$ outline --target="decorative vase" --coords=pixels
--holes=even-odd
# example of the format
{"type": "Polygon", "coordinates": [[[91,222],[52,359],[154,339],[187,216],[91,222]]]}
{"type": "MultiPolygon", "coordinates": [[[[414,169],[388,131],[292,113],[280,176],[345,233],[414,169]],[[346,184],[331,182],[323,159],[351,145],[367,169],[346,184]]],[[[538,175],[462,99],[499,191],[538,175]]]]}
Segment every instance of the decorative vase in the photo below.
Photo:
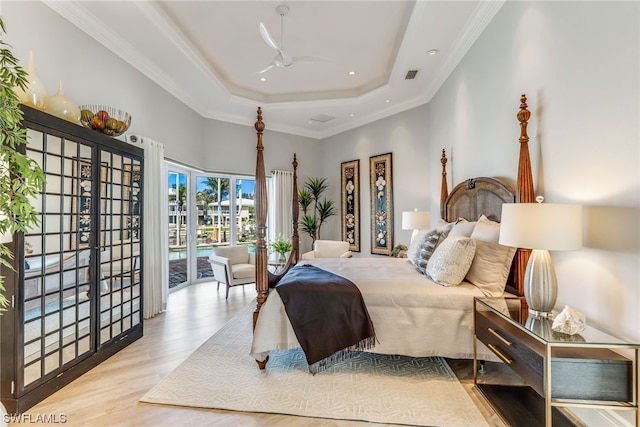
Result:
{"type": "Polygon", "coordinates": [[[48,98],[46,105],[45,111],[53,115],[79,125],[81,113],[79,107],[68,98],[65,95],[62,88],[62,81],[60,81],[57,94],[48,98]]]}
{"type": "Polygon", "coordinates": [[[284,253],[279,253],[279,262],[283,262],[282,263],[286,262],[286,254],[284,253]]]}
{"type": "Polygon", "coordinates": [[[37,75],[35,71],[33,56],[33,52],[29,51],[29,58],[26,70],[28,82],[24,91],[19,86],[14,89],[21,103],[35,108],[44,111],[47,100],[47,91],[42,82],[37,75]]]}

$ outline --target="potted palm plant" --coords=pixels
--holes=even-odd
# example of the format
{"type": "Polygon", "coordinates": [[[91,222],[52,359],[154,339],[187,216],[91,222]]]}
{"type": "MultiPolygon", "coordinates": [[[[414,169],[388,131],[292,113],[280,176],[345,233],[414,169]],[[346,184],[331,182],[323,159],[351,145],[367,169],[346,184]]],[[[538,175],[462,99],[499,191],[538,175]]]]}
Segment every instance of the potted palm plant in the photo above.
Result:
{"type": "MultiPolygon", "coordinates": [[[[35,161],[20,152],[22,146],[27,144],[27,130],[20,125],[24,115],[19,107],[19,100],[14,88],[25,90],[28,83],[28,75],[12,52],[11,47],[3,40],[6,33],[4,20],[0,16],[0,236],[5,236],[4,242],[8,242],[14,233],[26,231],[39,223],[39,217],[31,202],[41,190],[45,180],[45,174],[35,161]]],[[[0,265],[12,269],[11,261],[14,255],[10,248],[0,242],[0,265]]],[[[4,294],[4,276],[0,276],[0,314],[6,310],[8,301],[4,294]]]]}
{"type": "Polygon", "coordinates": [[[322,194],[329,188],[325,178],[319,178],[309,177],[303,188],[299,192],[299,204],[303,211],[303,215],[300,224],[303,232],[309,235],[312,240],[312,245],[317,240],[321,238],[320,234],[322,225],[328,218],[336,214],[336,209],[333,201],[326,198],[321,199],[322,194]]]}

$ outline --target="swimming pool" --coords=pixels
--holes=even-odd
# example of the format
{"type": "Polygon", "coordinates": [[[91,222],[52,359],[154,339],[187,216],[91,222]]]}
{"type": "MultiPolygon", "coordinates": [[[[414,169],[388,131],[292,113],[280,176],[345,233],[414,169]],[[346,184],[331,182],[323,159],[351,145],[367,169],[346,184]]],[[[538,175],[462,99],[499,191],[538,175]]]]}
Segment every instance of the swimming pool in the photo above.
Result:
{"type": "MultiPolygon", "coordinates": [[[[182,247],[183,248],[169,248],[169,260],[186,259],[186,248],[182,247]]],[[[212,254],[213,246],[204,246],[202,247],[198,247],[196,251],[197,257],[207,257],[212,254]]],[[[255,252],[255,246],[250,244],[249,248],[249,252],[255,252]]]]}
{"type": "MultiPolygon", "coordinates": [[[[174,249],[169,249],[169,260],[185,259],[187,255],[186,248],[179,248],[174,249]]],[[[204,248],[197,248],[196,253],[198,257],[202,257],[211,255],[213,247],[206,247],[204,248]]]]}

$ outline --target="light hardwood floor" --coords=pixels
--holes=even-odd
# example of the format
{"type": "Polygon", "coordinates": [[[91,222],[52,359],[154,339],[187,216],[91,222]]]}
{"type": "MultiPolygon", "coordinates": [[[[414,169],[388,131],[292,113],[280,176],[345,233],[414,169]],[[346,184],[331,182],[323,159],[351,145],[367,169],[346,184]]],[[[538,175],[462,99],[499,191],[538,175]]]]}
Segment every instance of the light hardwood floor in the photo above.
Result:
{"type": "MultiPolygon", "coordinates": [[[[189,408],[139,403],[138,399],[175,368],[199,346],[225,324],[232,316],[255,298],[255,291],[251,285],[231,289],[229,299],[225,301],[223,285],[217,292],[215,282],[204,282],[187,287],[169,295],[167,312],[144,322],[144,337],[134,343],[27,411],[32,420],[38,416],[64,414],[67,426],[299,426],[306,427],[325,426],[348,427],[364,426],[369,423],[265,414],[189,408]]],[[[449,362],[465,388],[491,426],[505,426],[473,386],[471,362],[455,360],[449,362]]],[[[503,375],[505,371],[496,366],[496,375],[503,375]]]]}

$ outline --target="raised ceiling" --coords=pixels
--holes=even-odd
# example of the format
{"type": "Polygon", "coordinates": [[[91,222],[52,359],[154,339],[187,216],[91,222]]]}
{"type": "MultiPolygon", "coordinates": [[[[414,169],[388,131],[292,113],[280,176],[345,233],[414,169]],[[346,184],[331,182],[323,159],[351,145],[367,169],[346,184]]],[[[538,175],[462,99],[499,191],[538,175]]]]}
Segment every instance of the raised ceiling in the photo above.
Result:
{"type": "Polygon", "coordinates": [[[423,104],[430,100],[502,5],[504,1],[318,1],[46,1],[47,5],[167,90],[203,117],[252,126],[257,106],[262,106],[268,129],[321,139],[423,104]],[[292,56],[307,56],[317,58],[315,62],[299,62],[287,67],[274,67],[263,73],[258,73],[272,62],[277,53],[261,37],[258,26],[262,22],[277,45],[283,40],[283,51],[292,56]],[[288,5],[288,13],[282,18],[278,11],[278,5],[288,5]],[[415,73],[414,79],[406,79],[409,72],[415,73]]]}

